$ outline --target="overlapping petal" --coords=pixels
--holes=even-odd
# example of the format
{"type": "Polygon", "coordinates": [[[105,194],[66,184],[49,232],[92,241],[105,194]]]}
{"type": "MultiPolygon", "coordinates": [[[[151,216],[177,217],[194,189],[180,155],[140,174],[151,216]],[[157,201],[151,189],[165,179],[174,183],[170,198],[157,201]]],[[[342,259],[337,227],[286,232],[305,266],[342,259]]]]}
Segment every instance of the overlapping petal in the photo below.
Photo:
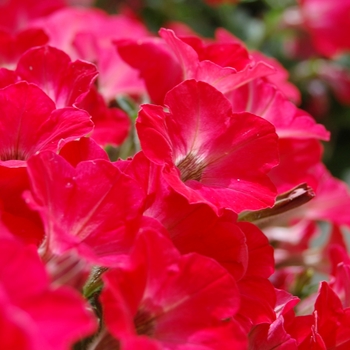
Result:
{"type": "Polygon", "coordinates": [[[74,168],[79,162],[83,161],[101,159],[108,161],[108,156],[105,150],[98,145],[93,139],[89,138],[80,138],[79,140],[75,140],[68,143],[63,146],[59,153],[63,158],[65,158],[74,168]]]}
{"type": "Polygon", "coordinates": [[[126,138],[131,128],[131,123],[127,114],[119,108],[109,108],[104,100],[102,95],[98,93],[96,88],[92,87],[90,90],[82,100],[76,104],[77,107],[86,110],[91,116],[95,126],[91,136],[97,143],[104,146],[107,145],[121,145],[126,138]]]}
{"type": "Polygon", "coordinates": [[[158,32],[163,40],[156,38],[146,38],[142,41],[126,40],[116,42],[117,49],[122,58],[129,64],[140,71],[140,75],[144,80],[152,101],[160,104],[169,90],[184,80],[193,79],[206,82],[214,86],[224,94],[252,80],[273,73],[275,69],[262,61],[256,62],[250,58],[245,47],[237,42],[233,43],[208,42],[203,39],[194,36],[181,38],[177,37],[173,31],[163,28],[158,32]],[[151,59],[146,62],[141,58],[145,55],[150,55],[151,59]]]}
{"type": "Polygon", "coordinates": [[[0,30],[0,60],[1,64],[11,68],[16,66],[17,61],[23,53],[29,49],[33,47],[47,44],[49,39],[43,29],[36,28],[32,28],[23,30],[15,34],[0,30]]]}
{"type": "Polygon", "coordinates": [[[345,350],[350,344],[349,328],[350,308],[343,308],[340,300],[333,290],[330,288],[327,282],[321,282],[319,292],[316,300],[313,314],[305,316],[297,316],[290,325],[288,325],[287,330],[298,342],[298,349],[302,350],[310,349],[310,347],[317,349],[338,349],[345,350]],[[308,322],[303,324],[299,323],[302,318],[308,318],[308,322]]]}
{"type": "Polygon", "coordinates": [[[276,132],[280,138],[290,138],[309,139],[313,138],[328,141],[330,133],[325,128],[322,124],[317,124],[313,117],[306,112],[298,108],[284,96],[282,92],[272,85],[261,79],[256,79],[233,91],[232,91],[229,98],[232,104],[233,112],[239,112],[246,111],[262,117],[272,123],[276,127],[276,132]]]}
{"type": "Polygon", "coordinates": [[[43,90],[55,103],[57,108],[61,108],[71,106],[75,103],[79,102],[88,92],[98,73],[96,67],[92,64],[86,61],[78,60],[72,62],[67,54],[56,48],[49,46],[41,46],[29,50],[22,55],[17,65],[16,72],[24,81],[35,84],[43,90]]]}
{"type": "Polygon", "coordinates": [[[0,188],[1,222],[1,226],[6,228],[12,235],[26,244],[34,244],[38,246],[43,241],[44,233],[42,223],[37,213],[29,208],[22,197],[23,193],[31,187],[25,167],[20,167],[12,168],[5,166],[0,166],[0,188]]]}
{"type": "Polygon", "coordinates": [[[187,199],[172,189],[162,178],[161,167],[151,162],[140,152],[133,159],[122,164],[124,171],[137,180],[147,192],[146,209],[144,214],[158,220],[168,231],[164,234],[169,237],[177,249],[183,254],[194,252],[214,259],[224,267],[236,280],[240,290],[241,304],[239,315],[242,325],[244,320],[248,332],[252,325],[269,320],[274,320],[274,311],[275,295],[273,285],[267,280],[273,271],[274,262],[273,257],[273,250],[264,234],[255,226],[246,222],[237,222],[237,215],[230,211],[224,211],[219,217],[211,207],[204,203],[190,204],[187,199]]]}
{"type": "Polygon", "coordinates": [[[239,302],[236,286],[231,276],[214,261],[196,254],[192,254],[181,256],[167,239],[153,231],[145,232],[136,240],[129,264],[119,269],[109,271],[104,278],[107,288],[103,291],[102,298],[107,326],[112,334],[121,341],[140,336],[147,336],[158,341],[162,348],[173,349],[180,347],[191,349],[229,349],[233,347],[243,348],[245,341],[241,336],[240,331],[232,317],[236,313],[239,302]],[[128,287],[131,282],[135,287],[131,294],[128,287]]]}
{"type": "Polygon", "coordinates": [[[63,287],[55,289],[50,286],[48,277],[37,253],[35,247],[24,247],[19,243],[8,240],[1,240],[0,251],[1,249],[0,259],[1,265],[7,267],[0,270],[0,301],[1,305],[0,320],[2,326],[0,332],[1,345],[8,349],[19,349],[38,350],[42,349],[55,350],[63,350],[70,346],[82,336],[87,336],[96,330],[97,323],[91,311],[87,309],[84,301],[75,291],[67,287],[63,287]],[[22,272],[25,267],[25,273],[22,272]],[[70,317],[66,318],[68,313],[70,317]]]}
{"type": "Polygon", "coordinates": [[[138,72],[125,63],[116,51],[114,46],[112,40],[131,38],[142,38],[150,35],[144,25],[134,17],[121,14],[113,16],[95,8],[87,9],[76,7],[71,7],[57,11],[50,16],[34,21],[31,25],[36,27],[43,28],[50,38],[49,44],[65,52],[73,59],[81,59],[96,63],[99,73],[98,84],[99,82],[99,90],[108,102],[114,99],[117,94],[125,94],[139,95],[144,92],[144,85],[138,76],[138,72]],[[57,30],[62,27],[66,30],[57,30]]]}
{"type": "Polygon", "coordinates": [[[27,201],[33,209],[38,211],[43,221],[47,238],[45,242],[45,248],[49,256],[51,253],[60,254],[75,247],[85,258],[107,265],[115,263],[119,255],[128,252],[135,236],[143,207],[144,196],[142,190],[136,182],[119,170],[108,161],[102,159],[98,160],[79,162],[75,168],[63,158],[51,152],[42,152],[28,161],[28,171],[31,183],[31,195],[27,194],[27,201]]]}
{"type": "Polygon", "coordinates": [[[199,45],[197,39],[197,46],[191,45],[194,39],[181,39],[177,37],[173,31],[162,28],[159,33],[175,54],[183,70],[184,74],[183,80],[190,79],[195,79],[206,82],[214,86],[224,94],[254,79],[274,73],[274,68],[262,61],[255,62],[254,60],[249,59],[248,53],[245,48],[237,43],[218,43],[205,45],[204,42],[199,45]]]}

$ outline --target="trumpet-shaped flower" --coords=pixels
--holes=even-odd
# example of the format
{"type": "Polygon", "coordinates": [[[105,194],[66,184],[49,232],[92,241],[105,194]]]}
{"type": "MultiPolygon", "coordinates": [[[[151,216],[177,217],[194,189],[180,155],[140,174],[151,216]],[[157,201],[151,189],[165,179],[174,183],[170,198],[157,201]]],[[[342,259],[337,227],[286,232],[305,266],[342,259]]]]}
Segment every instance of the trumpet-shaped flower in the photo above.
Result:
{"type": "Polygon", "coordinates": [[[83,256],[95,262],[108,265],[115,263],[120,253],[127,253],[132,244],[135,233],[135,226],[140,219],[144,198],[142,190],[135,181],[123,173],[108,161],[102,159],[79,162],[75,168],[63,158],[52,152],[43,152],[28,160],[28,171],[31,183],[31,192],[26,195],[27,203],[34,209],[38,211],[43,221],[47,237],[44,248],[47,255],[56,254],[61,254],[68,250],[75,248],[83,256]]]}
{"type": "Polygon", "coordinates": [[[160,234],[151,230],[145,230],[136,240],[129,262],[119,268],[108,271],[104,276],[105,286],[101,298],[107,327],[111,334],[121,341],[121,349],[128,348],[128,344],[146,337],[146,343],[156,341],[160,349],[238,349],[244,349],[246,345],[246,339],[234,318],[239,306],[239,294],[234,280],[228,272],[213,260],[194,253],[181,256],[173,246],[170,241],[160,234]],[[129,285],[134,287],[131,293],[129,285]]]}
{"type": "Polygon", "coordinates": [[[23,166],[28,159],[37,152],[45,150],[49,150],[56,151],[69,141],[75,139],[88,133],[92,130],[92,123],[88,114],[84,111],[71,107],[56,109],[53,101],[40,89],[35,85],[24,82],[19,82],[1,89],[0,94],[0,107],[2,111],[0,125],[0,164],[3,166],[23,166]]]}
{"type": "Polygon", "coordinates": [[[249,209],[259,209],[272,206],[274,202],[276,193],[274,187],[267,176],[268,171],[278,163],[277,136],[272,125],[263,119],[249,113],[233,113],[230,102],[217,90],[207,83],[190,80],[182,83],[169,92],[165,100],[165,104],[169,109],[169,113],[160,106],[152,105],[143,105],[137,121],[137,128],[141,144],[145,155],[153,162],[163,166],[163,176],[171,187],[186,197],[190,203],[203,202],[209,203],[217,210],[224,207],[229,208],[236,212],[249,209]]]}

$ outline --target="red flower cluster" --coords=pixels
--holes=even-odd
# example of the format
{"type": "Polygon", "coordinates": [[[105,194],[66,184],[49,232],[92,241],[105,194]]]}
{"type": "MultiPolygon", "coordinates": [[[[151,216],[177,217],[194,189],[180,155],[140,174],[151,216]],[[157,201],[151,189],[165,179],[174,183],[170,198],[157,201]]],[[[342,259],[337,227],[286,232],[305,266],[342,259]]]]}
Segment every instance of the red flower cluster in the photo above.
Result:
{"type": "Polygon", "coordinates": [[[139,21],[125,15],[110,16],[98,10],[66,7],[61,2],[52,8],[37,0],[41,11],[17,4],[2,6],[16,20],[13,28],[3,30],[17,47],[10,56],[6,50],[0,53],[3,64],[0,73],[1,142],[0,147],[0,199],[1,203],[0,258],[3,262],[0,272],[0,341],[5,349],[70,349],[76,342],[83,349],[181,349],[186,350],[235,349],[345,349],[349,344],[349,259],[338,225],[350,224],[347,207],[350,201],[346,186],[328,173],[321,161],[322,149],[320,142],[328,140],[330,134],[308,114],[294,105],[299,93],[287,80],[287,74],[279,64],[260,54],[249,52],[240,41],[224,30],[218,30],[215,39],[206,39],[195,35],[181,36],[169,29],[161,29],[158,37],[152,36],[139,21]],[[301,276],[287,264],[294,259],[312,259],[305,253],[316,230],[315,220],[328,220],[334,224],[334,231],[325,248],[317,255],[332,278],[302,302],[306,312],[302,315],[293,311],[300,299],[292,295],[288,283],[297,283],[301,276]],[[124,152],[129,159],[111,161],[104,149],[124,152]],[[28,35],[34,31],[46,39],[45,44],[28,35]],[[25,27],[18,26],[24,10],[26,20],[25,27]],[[132,119],[135,107],[138,111],[135,126],[132,119]],[[26,34],[26,48],[18,44],[26,34]],[[129,115],[121,109],[128,102],[129,115]]]}

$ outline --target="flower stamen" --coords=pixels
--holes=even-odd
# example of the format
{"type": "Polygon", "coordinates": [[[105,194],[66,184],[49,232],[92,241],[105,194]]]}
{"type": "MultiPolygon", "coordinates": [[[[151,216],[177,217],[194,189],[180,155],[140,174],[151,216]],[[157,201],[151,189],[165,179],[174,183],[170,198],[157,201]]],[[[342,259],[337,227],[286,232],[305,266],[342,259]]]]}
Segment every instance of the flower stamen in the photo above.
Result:
{"type": "Polygon", "coordinates": [[[155,327],[155,320],[153,316],[148,312],[144,310],[139,310],[134,318],[134,323],[136,331],[138,335],[146,335],[151,337],[154,333],[155,327]]]}
{"type": "Polygon", "coordinates": [[[203,170],[205,169],[206,165],[196,157],[193,154],[189,153],[188,155],[179,162],[178,162],[177,166],[180,171],[181,175],[181,179],[184,183],[185,182],[189,180],[193,180],[200,181],[202,176],[203,170]]]}

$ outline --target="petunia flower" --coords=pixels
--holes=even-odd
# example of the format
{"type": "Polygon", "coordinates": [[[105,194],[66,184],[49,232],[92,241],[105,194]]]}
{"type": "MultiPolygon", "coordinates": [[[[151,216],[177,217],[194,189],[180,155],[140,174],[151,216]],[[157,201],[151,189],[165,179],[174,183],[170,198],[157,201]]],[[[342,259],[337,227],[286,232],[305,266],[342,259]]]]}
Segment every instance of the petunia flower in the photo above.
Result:
{"type": "Polygon", "coordinates": [[[102,292],[101,299],[106,325],[110,333],[120,341],[121,349],[130,349],[129,343],[158,344],[159,349],[233,349],[246,349],[246,339],[234,317],[239,307],[239,297],[237,287],[232,277],[219,265],[213,260],[194,253],[181,256],[167,238],[152,230],[146,230],[137,237],[128,263],[117,269],[112,269],[104,274],[105,288],[102,292]],[[134,285],[131,292],[129,285],[134,285]]]}
{"type": "MultiPolygon", "coordinates": [[[[22,197],[23,192],[29,189],[29,182],[26,170],[27,160],[37,153],[46,150],[50,150],[56,152],[68,142],[90,133],[93,125],[88,114],[84,111],[71,107],[56,109],[54,102],[39,88],[35,85],[23,81],[3,87],[0,91],[0,107],[1,111],[0,130],[0,169],[1,179],[0,183],[2,222],[12,233],[27,243],[39,244],[43,238],[42,223],[37,214],[28,208],[22,197]]],[[[3,77],[7,83],[13,75],[5,70],[3,77]]]]}
{"type": "Polygon", "coordinates": [[[274,288],[268,280],[273,271],[273,250],[264,234],[255,225],[245,222],[237,222],[237,215],[227,209],[219,216],[207,203],[196,203],[190,204],[187,199],[170,187],[167,183],[163,181],[161,167],[149,161],[141,151],[130,161],[118,162],[119,166],[129,175],[138,181],[147,193],[146,204],[144,215],[154,218],[167,230],[163,231],[157,230],[171,239],[174,245],[181,254],[196,253],[215,259],[219,263],[234,277],[240,291],[241,303],[238,315],[241,325],[245,324],[248,332],[252,325],[264,322],[271,322],[276,318],[273,310],[275,299],[274,288]]]}
{"type": "Polygon", "coordinates": [[[0,108],[2,112],[0,124],[0,165],[9,167],[24,166],[26,161],[37,152],[47,150],[56,151],[69,141],[85,135],[92,130],[92,123],[89,116],[85,111],[70,107],[60,109],[56,109],[53,101],[39,88],[35,85],[24,82],[18,82],[18,83],[10,85],[0,90],[0,108]]]}
{"type": "Polygon", "coordinates": [[[62,157],[52,152],[42,152],[28,160],[28,171],[31,184],[31,192],[26,194],[26,201],[31,208],[38,211],[44,224],[46,239],[41,249],[44,259],[48,258],[53,254],[59,255],[74,248],[83,257],[95,263],[108,266],[117,262],[119,254],[127,254],[131,247],[141,219],[141,211],[143,207],[144,195],[139,185],[131,178],[123,173],[107,160],[102,159],[82,161],[74,167],[62,157]]]}
{"type": "Polygon", "coordinates": [[[164,102],[170,112],[165,111],[162,106],[150,105],[143,105],[139,114],[137,122],[137,128],[142,148],[146,156],[153,162],[163,166],[163,177],[172,188],[187,198],[190,203],[206,202],[218,211],[224,207],[229,208],[236,212],[249,209],[259,209],[273,205],[276,193],[274,187],[266,175],[269,170],[278,164],[277,136],[272,125],[263,119],[248,113],[233,113],[230,103],[218,90],[206,83],[190,80],[182,83],[169,92],[164,102]]]}

